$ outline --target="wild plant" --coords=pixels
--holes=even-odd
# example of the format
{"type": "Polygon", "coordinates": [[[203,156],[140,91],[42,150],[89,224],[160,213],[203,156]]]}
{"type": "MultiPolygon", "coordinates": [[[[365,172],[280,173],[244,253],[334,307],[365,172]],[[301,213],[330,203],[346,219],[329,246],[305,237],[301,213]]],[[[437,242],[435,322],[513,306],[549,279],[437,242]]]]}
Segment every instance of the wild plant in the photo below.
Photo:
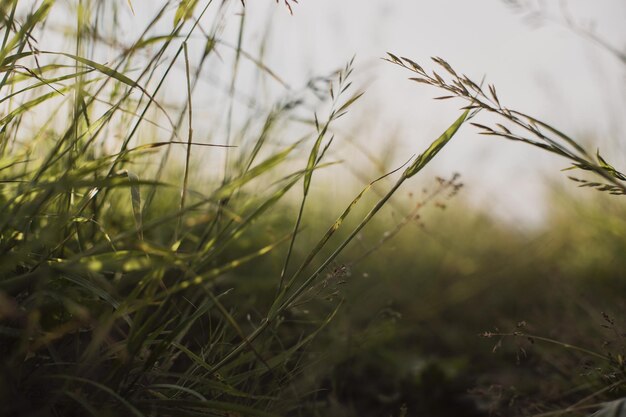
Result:
{"type": "Polygon", "coordinates": [[[0,13],[3,31],[0,59],[3,116],[0,120],[0,389],[4,415],[179,415],[283,415],[297,412],[299,394],[290,382],[302,371],[301,358],[306,345],[333,319],[338,302],[324,315],[310,320],[300,328],[285,318],[304,302],[321,297],[320,287],[339,256],[405,182],[424,168],[465,122],[469,112],[464,112],[427,150],[404,167],[373,181],[359,194],[300,261],[294,257],[314,172],[328,166],[327,156],[334,139],[332,125],[360,98],[361,92],[351,93],[352,60],[330,80],[331,110],[326,118],[313,117],[312,128],[280,145],[276,128],[301,106],[298,98],[274,104],[272,110],[251,114],[240,129],[235,121],[238,62],[250,60],[265,77],[281,79],[242,45],[245,11],[241,16],[230,81],[227,111],[214,117],[226,124],[225,137],[212,131],[213,142],[199,136],[193,100],[208,63],[230,44],[221,38],[227,8],[239,1],[165,1],[137,38],[129,43],[115,37],[116,12],[137,2],[80,1],[74,15],[73,51],[49,50],[44,38],[56,28],[47,18],[52,11],[68,12],[55,0],[30,3],[18,0],[1,0],[0,13]],[[302,182],[301,204],[291,232],[282,235],[258,232],[269,212],[302,182]],[[349,214],[374,183],[398,173],[395,184],[339,243],[331,242],[349,214]],[[238,295],[248,281],[234,273],[252,265],[252,278],[272,281],[277,289],[268,307],[263,301],[244,308],[238,295]],[[166,102],[162,96],[172,73],[179,68],[185,73],[182,105],[166,102]],[[209,173],[195,171],[197,149],[224,153],[223,165],[209,173]],[[254,268],[269,253],[279,256],[285,243],[289,243],[280,272],[268,274],[254,268]],[[98,47],[103,44],[114,47],[115,57],[105,64],[98,57],[98,47]],[[309,155],[304,165],[294,156],[307,146],[309,155]],[[200,53],[192,52],[193,38],[204,40],[200,53]],[[165,130],[170,138],[156,141],[155,130],[165,130]],[[184,149],[182,161],[175,158],[174,146],[184,149]],[[165,34],[154,31],[165,24],[171,29],[165,34]],[[113,23],[113,33],[104,26],[113,23]]]}
{"type": "Polygon", "coordinates": [[[620,196],[626,194],[626,176],[612,166],[597,152],[595,157],[574,139],[556,128],[528,114],[508,107],[501,103],[495,86],[490,84],[484,88],[464,74],[458,74],[453,67],[441,58],[436,57],[432,60],[447,74],[449,79],[445,79],[435,71],[428,73],[418,64],[408,58],[401,58],[389,53],[388,61],[417,75],[409,79],[415,82],[429,85],[445,91],[447,95],[436,97],[437,100],[460,98],[468,104],[462,108],[476,113],[482,111],[495,115],[508,125],[497,123],[493,126],[476,123],[472,123],[483,135],[494,136],[531,145],[570,160],[571,169],[587,170],[599,177],[602,182],[592,181],[575,177],[568,177],[583,187],[591,187],[620,196]]]}

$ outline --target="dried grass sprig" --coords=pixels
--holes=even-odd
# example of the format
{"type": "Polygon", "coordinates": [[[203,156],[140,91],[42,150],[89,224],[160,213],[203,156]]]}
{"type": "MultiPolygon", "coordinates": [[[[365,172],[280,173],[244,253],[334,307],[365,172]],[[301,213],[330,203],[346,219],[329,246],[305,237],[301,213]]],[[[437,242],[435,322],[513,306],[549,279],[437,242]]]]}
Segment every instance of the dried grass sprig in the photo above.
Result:
{"type": "Polygon", "coordinates": [[[509,108],[501,102],[495,86],[489,83],[486,88],[464,74],[459,74],[451,65],[441,58],[433,56],[432,60],[447,74],[445,78],[435,71],[427,72],[422,66],[410,59],[389,53],[385,60],[410,71],[417,75],[409,78],[412,81],[432,86],[445,91],[446,95],[436,98],[441,100],[459,98],[468,102],[464,108],[475,113],[483,111],[493,114],[504,121],[491,125],[472,123],[483,135],[499,137],[528,144],[568,159],[572,164],[570,169],[579,169],[591,172],[602,178],[602,183],[577,180],[583,186],[620,195],[626,195],[626,176],[611,165],[597,152],[595,158],[575,139],[549,124],[524,112],[509,108]]]}

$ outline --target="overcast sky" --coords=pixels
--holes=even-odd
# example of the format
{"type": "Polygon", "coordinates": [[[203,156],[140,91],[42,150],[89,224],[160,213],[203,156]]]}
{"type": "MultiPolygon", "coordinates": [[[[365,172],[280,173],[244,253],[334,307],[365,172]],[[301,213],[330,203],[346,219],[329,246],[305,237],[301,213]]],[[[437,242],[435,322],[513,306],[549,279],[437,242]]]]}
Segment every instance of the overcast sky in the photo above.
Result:
{"type": "MultiPolygon", "coordinates": [[[[272,24],[273,46],[267,62],[290,82],[297,85],[309,76],[326,73],[356,53],[357,73],[368,82],[366,96],[351,116],[356,125],[365,116],[370,125],[360,139],[374,149],[384,144],[389,132],[398,132],[406,149],[398,154],[398,160],[420,150],[458,115],[459,102],[435,102],[430,99],[441,94],[432,88],[407,82],[407,73],[378,59],[388,51],[411,58],[432,68],[428,57],[440,55],[458,70],[479,80],[483,77],[497,86],[501,101],[556,125],[575,137],[590,138],[608,151],[626,151],[619,143],[626,135],[626,68],[619,60],[596,44],[567,27],[564,12],[583,28],[593,23],[596,34],[624,52],[626,45],[626,3],[622,0],[580,0],[537,2],[527,2],[533,10],[540,7],[551,20],[538,24],[521,11],[500,0],[467,1],[463,0],[301,0],[293,16],[261,0],[250,1],[249,16],[257,19],[264,12],[273,14],[272,24]]],[[[555,178],[565,177],[558,170],[567,166],[565,162],[520,145],[506,142],[499,144],[488,138],[474,135],[472,129],[466,129],[445,151],[436,162],[436,170],[441,173],[459,170],[467,178],[474,201],[487,201],[502,217],[538,219],[544,203],[541,199],[542,188],[537,185],[546,169],[555,178]]],[[[614,163],[625,166],[626,158],[623,152],[609,154],[614,163]]],[[[259,28],[250,32],[251,40],[262,32],[263,23],[259,23],[259,28]]]]}
{"type": "MultiPolygon", "coordinates": [[[[506,105],[539,117],[578,138],[592,138],[616,165],[626,167],[625,145],[619,143],[626,135],[626,66],[607,51],[566,26],[564,9],[579,26],[594,24],[596,34],[623,52],[626,46],[626,2],[622,0],[601,0],[527,1],[531,9],[541,8],[550,19],[539,24],[504,0],[301,0],[293,8],[293,15],[272,0],[248,0],[244,48],[256,54],[261,39],[270,36],[264,62],[293,87],[302,87],[312,76],[329,74],[356,54],[355,78],[367,93],[340,127],[357,135],[360,144],[376,153],[384,152],[393,136],[396,163],[422,150],[457,117],[463,103],[432,101],[441,93],[432,88],[407,81],[408,73],[379,59],[388,51],[411,58],[429,68],[435,68],[428,58],[442,56],[457,70],[479,81],[483,76],[497,87],[500,98],[506,105]]],[[[567,163],[521,145],[478,136],[468,125],[435,161],[428,175],[461,172],[469,186],[467,192],[476,203],[485,202],[502,217],[512,220],[540,218],[543,206],[541,180],[546,170],[552,178],[561,179],[565,176],[559,172],[567,163]]],[[[137,30],[150,20],[160,1],[133,0],[135,16],[129,15],[120,31],[135,39],[137,30]]],[[[225,38],[235,39],[241,5],[234,0],[227,12],[225,38]]],[[[338,145],[345,154],[351,151],[349,147],[338,145]]]]}

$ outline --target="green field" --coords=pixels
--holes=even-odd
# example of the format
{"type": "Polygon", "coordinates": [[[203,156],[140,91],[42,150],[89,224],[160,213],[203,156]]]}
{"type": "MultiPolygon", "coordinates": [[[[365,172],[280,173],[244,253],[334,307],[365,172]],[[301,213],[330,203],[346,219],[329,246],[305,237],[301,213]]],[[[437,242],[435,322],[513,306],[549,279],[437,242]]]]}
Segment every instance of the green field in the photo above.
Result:
{"type": "MultiPolygon", "coordinates": [[[[241,35],[249,17],[242,2],[201,0],[164,1],[155,16],[140,16],[139,0],[0,1],[0,416],[27,416],[587,416],[626,395],[626,205],[626,176],[613,166],[611,152],[566,134],[567,127],[552,126],[528,109],[509,109],[489,80],[472,80],[441,58],[418,63],[395,52],[383,57],[413,89],[432,88],[458,103],[459,113],[403,165],[391,167],[382,155],[364,163],[340,159],[335,151],[345,132],[335,127],[349,117],[364,92],[352,84],[356,63],[350,58],[332,75],[316,78],[306,87],[277,98],[256,87],[284,81],[263,62],[263,51],[248,51],[241,35]],[[452,172],[436,177],[430,169],[442,149],[452,153],[456,134],[469,128],[490,138],[561,158],[545,181],[549,207],[543,224],[529,229],[502,221],[470,201],[462,175],[452,172]],[[116,25],[123,14],[144,22],[134,39],[119,36],[116,25]],[[198,96],[216,97],[212,108],[196,107],[198,96]],[[214,83],[205,83],[217,62],[222,69],[214,83]],[[234,41],[222,33],[227,23],[236,28],[234,41]],[[355,182],[347,172],[356,165],[363,180],[355,182]],[[254,77],[245,83],[242,67],[254,77]],[[565,186],[552,180],[570,177],[565,186]]],[[[276,6],[297,14],[297,1],[285,1],[276,6]]]]}

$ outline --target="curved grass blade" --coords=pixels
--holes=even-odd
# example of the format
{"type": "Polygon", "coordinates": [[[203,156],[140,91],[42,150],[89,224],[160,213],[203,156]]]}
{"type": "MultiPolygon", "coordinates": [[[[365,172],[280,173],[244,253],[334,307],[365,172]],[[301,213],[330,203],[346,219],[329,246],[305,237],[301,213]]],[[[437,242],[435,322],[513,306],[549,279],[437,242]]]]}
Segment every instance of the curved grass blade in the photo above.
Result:
{"type": "Polygon", "coordinates": [[[403,174],[403,178],[410,178],[416,174],[429,163],[432,159],[449,141],[456,133],[466,119],[470,111],[466,110],[454,123],[417,158],[411,166],[409,166],[403,174]]]}

